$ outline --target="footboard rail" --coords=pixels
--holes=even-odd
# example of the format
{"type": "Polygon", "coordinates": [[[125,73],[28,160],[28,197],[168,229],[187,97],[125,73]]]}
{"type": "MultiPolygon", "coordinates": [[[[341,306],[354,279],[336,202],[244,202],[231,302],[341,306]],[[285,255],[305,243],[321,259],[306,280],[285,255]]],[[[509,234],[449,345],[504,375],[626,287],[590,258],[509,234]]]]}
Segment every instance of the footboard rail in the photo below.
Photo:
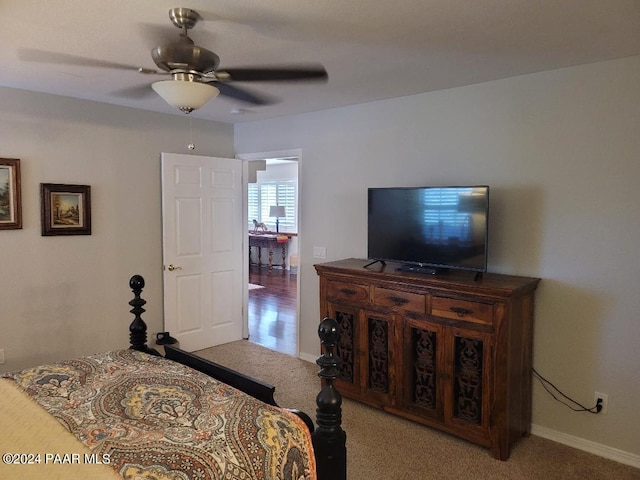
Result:
{"type": "Polygon", "coordinates": [[[275,387],[269,384],[213,362],[170,345],[165,345],[165,358],[173,360],[203,373],[222,382],[232,386],[257,399],[272,406],[278,406],[274,398],[275,387]]]}

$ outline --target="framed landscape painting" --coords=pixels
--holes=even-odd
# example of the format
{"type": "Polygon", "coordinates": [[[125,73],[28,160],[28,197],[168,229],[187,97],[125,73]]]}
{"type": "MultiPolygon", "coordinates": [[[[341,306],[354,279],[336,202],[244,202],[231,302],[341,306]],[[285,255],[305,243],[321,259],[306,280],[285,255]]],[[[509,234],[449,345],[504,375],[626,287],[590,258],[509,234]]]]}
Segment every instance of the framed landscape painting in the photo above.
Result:
{"type": "Polygon", "coordinates": [[[9,229],[22,229],[22,224],[21,186],[20,173],[20,159],[8,159],[0,158],[0,229],[8,230],[9,229]]]}
{"type": "Polygon", "coordinates": [[[42,183],[41,188],[41,208],[42,236],[65,235],[91,235],[91,215],[90,186],[82,185],[48,184],[42,183]]]}

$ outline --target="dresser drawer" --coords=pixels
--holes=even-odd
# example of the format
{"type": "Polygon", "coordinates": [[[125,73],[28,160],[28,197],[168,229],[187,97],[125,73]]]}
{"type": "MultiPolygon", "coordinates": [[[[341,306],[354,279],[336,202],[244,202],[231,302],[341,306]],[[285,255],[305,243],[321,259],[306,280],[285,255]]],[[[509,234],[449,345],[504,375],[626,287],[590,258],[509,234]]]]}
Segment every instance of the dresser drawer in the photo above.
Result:
{"type": "Polygon", "coordinates": [[[405,311],[408,311],[425,314],[426,310],[426,299],[425,295],[390,289],[378,287],[373,287],[373,303],[378,306],[385,307],[392,307],[401,309],[405,311]]]}
{"type": "Polygon", "coordinates": [[[336,281],[327,281],[327,296],[330,301],[339,302],[350,304],[354,303],[361,304],[368,304],[369,300],[369,287],[365,285],[361,285],[352,283],[336,281]]]}
{"type": "Polygon", "coordinates": [[[431,303],[431,315],[447,318],[482,324],[492,324],[494,315],[494,305],[471,301],[434,296],[431,303]]]}

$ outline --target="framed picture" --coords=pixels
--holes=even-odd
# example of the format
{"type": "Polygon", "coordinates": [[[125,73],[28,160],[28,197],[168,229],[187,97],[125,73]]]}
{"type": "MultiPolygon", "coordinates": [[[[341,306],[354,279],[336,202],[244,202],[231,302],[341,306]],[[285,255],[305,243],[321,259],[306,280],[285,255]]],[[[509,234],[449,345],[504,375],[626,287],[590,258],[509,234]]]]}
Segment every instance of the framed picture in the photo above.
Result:
{"type": "Polygon", "coordinates": [[[41,188],[41,210],[42,236],[65,235],[91,235],[90,186],[82,185],[48,184],[42,183],[41,188]]]}
{"type": "Polygon", "coordinates": [[[22,224],[21,186],[20,173],[20,159],[8,159],[0,158],[0,229],[8,230],[9,229],[22,229],[22,224]]]}

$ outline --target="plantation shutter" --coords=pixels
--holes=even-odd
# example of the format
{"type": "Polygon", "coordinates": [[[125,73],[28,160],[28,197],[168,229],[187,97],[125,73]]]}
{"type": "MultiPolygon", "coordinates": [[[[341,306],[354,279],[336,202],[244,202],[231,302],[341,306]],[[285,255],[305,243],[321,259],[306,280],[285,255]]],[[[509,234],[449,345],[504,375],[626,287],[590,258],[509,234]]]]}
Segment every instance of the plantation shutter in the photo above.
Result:
{"type": "Polygon", "coordinates": [[[254,219],[259,222],[261,221],[260,211],[259,206],[259,188],[258,184],[254,183],[250,183],[248,186],[248,224],[249,230],[253,230],[254,226],[253,221],[254,219]]]}
{"type": "Polygon", "coordinates": [[[285,207],[285,217],[279,219],[279,230],[282,232],[297,233],[297,190],[295,182],[287,181],[289,182],[266,182],[255,184],[249,184],[248,213],[250,231],[254,228],[253,223],[254,218],[259,222],[265,223],[269,230],[275,231],[276,219],[269,216],[271,206],[279,205],[285,207]]]}

